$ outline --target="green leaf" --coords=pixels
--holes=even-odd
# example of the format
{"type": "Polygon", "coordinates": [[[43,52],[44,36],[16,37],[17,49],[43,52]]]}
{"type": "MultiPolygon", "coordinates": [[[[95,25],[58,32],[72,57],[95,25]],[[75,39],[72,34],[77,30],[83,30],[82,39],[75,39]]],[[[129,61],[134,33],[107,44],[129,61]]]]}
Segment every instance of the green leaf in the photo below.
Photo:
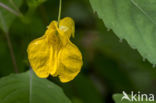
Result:
{"type": "Polygon", "coordinates": [[[6,77],[0,79],[0,103],[71,103],[67,97],[64,94],[61,88],[56,85],[48,80],[46,79],[41,79],[37,77],[31,72],[27,72],[25,73],[17,74],[13,74],[6,77]]]}
{"type": "Polygon", "coordinates": [[[108,29],[112,29],[115,33],[120,39],[126,39],[129,44],[132,48],[136,48],[143,57],[148,59],[152,64],[156,64],[156,42],[155,44],[156,38],[156,11],[156,7],[155,5],[156,1],[154,0],[90,0],[90,2],[94,10],[98,13],[99,17],[103,20],[105,24],[108,29]]]}
{"type": "MultiPolygon", "coordinates": [[[[115,102],[116,103],[156,103],[156,101],[130,101],[123,99],[121,102],[121,98],[124,96],[121,94],[115,94],[114,93],[113,98],[115,102]]],[[[130,98],[130,95],[129,96],[130,98]]]]}
{"type": "Polygon", "coordinates": [[[17,15],[15,14],[19,12],[18,11],[17,9],[21,6],[22,2],[22,0],[1,0],[0,3],[0,27],[4,32],[8,32],[9,29],[11,25],[15,18],[18,14],[17,15]]]}

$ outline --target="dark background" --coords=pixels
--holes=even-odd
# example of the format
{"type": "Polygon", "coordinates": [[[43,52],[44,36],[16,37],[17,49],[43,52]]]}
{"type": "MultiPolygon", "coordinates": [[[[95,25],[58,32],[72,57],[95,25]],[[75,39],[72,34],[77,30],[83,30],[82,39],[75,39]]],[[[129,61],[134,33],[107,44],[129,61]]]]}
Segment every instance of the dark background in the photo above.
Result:
{"type": "MultiPolygon", "coordinates": [[[[109,30],[105,27],[103,21],[99,19],[97,15],[92,9],[90,4],[88,0],[63,0],[62,11],[62,18],[67,16],[71,17],[75,20],[76,28],[75,38],[71,40],[80,48],[83,55],[84,64],[80,73],[74,80],[69,83],[64,84],[60,83],[57,78],[49,77],[49,79],[62,87],[65,93],[70,99],[74,103],[113,103],[112,95],[116,93],[122,93],[122,91],[126,91],[128,94],[132,91],[144,93],[156,93],[156,74],[155,76],[156,71],[149,62],[141,57],[138,52],[130,47],[125,40],[121,40],[114,34],[112,30],[109,30]]],[[[16,58],[18,67],[20,72],[28,71],[29,67],[29,63],[27,58],[27,54],[26,50],[29,43],[34,39],[39,37],[43,35],[46,29],[46,26],[53,20],[57,20],[59,0],[48,0],[39,6],[36,10],[29,18],[29,22],[23,22],[18,18],[12,23],[10,30],[10,35],[16,58]]],[[[3,32],[0,30],[0,77],[5,76],[11,73],[14,73],[14,71],[6,39],[3,32]]],[[[24,2],[20,9],[24,14],[28,8],[24,2]]]]}

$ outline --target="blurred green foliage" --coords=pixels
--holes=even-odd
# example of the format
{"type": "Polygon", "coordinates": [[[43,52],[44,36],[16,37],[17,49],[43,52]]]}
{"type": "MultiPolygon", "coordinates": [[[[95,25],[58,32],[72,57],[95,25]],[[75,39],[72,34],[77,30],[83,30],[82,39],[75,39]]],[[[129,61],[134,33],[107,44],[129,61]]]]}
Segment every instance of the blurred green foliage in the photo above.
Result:
{"type": "Polygon", "coordinates": [[[10,0],[6,1],[7,0],[1,0],[0,2],[1,2],[0,17],[0,27],[4,32],[8,32],[9,29],[12,23],[16,16],[20,16],[18,9],[18,7],[20,7],[22,3],[22,1],[20,0],[13,0],[15,1],[10,0]]]}
{"type": "MultiPolygon", "coordinates": [[[[151,92],[156,94],[156,81],[155,70],[149,62],[141,57],[137,51],[129,47],[129,46],[125,40],[121,40],[115,36],[113,32],[106,29],[102,21],[98,17],[92,10],[91,6],[88,0],[63,0],[62,13],[62,18],[67,16],[72,17],[75,21],[76,26],[76,30],[75,39],[71,39],[80,49],[83,54],[83,58],[84,64],[82,69],[80,73],[74,80],[69,83],[63,84],[59,82],[56,78],[50,77],[49,76],[49,80],[61,86],[65,93],[73,103],[113,103],[112,94],[117,93],[122,93],[122,91],[141,91],[145,93],[149,93],[151,92]]],[[[16,19],[12,20],[12,24],[10,24],[9,32],[14,50],[17,63],[20,72],[26,72],[29,68],[29,63],[27,58],[27,54],[26,50],[29,43],[34,39],[39,37],[44,34],[47,25],[53,20],[57,20],[59,0],[29,0],[27,1],[25,0],[19,8],[22,13],[24,17],[16,17],[16,19]]],[[[1,29],[0,34],[0,78],[14,72],[12,63],[3,29],[1,29]]],[[[7,11],[4,12],[9,13],[9,18],[15,17],[15,15],[11,14],[7,11]]],[[[0,12],[5,9],[0,6],[0,12]]]]}

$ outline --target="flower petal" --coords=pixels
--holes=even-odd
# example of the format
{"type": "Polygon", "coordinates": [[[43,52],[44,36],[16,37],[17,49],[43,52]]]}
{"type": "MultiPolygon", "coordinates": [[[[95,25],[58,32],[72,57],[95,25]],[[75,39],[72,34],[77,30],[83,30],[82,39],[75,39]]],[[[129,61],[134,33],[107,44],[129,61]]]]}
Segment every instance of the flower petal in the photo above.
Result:
{"type": "Polygon", "coordinates": [[[69,17],[66,17],[64,18],[60,21],[59,28],[61,30],[63,30],[64,34],[69,36],[67,37],[70,38],[72,34],[73,39],[75,35],[75,24],[73,19],[69,17]]]}
{"type": "Polygon", "coordinates": [[[35,72],[37,76],[39,76],[41,78],[45,78],[49,76],[49,68],[50,54],[51,50],[50,49],[50,45],[49,47],[48,43],[46,39],[46,36],[44,36],[40,38],[35,40],[30,43],[27,50],[28,54],[28,58],[32,68],[35,72]]]}
{"type": "Polygon", "coordinates": [[[58,61],[59,59],[59,64],[57,74],[58,72],[59,77],[61,82],[68,82],[74,79],[80,71],[81,68],[83,63],[82,61],[82,57],[81,53],[77,47],[71,42],[70,42],[65,46],[67,47],[64,47],[60,52],[59,57],[58,61]]]}

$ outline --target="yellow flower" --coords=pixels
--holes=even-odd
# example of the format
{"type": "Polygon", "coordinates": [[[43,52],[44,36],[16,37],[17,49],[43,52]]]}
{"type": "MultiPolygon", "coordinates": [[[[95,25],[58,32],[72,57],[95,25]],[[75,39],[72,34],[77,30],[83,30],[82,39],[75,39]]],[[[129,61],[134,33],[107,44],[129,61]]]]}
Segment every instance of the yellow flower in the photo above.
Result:
{"type": "Polygon", "coordinates": [[[50,75],[54,76],[58,76],[61,82],[68,82],[74,79],[80,71],[83,63],[82,58],[81,52],[79,50],[76,45],[74,45],[70,40],[70,36],[74,37],[75,27],[74,21],[69,17],[63,18],[65,19],[60,20],[59,27],[58,26],[58,22],[56,21],[52,21],[48,27],[48,28],[43,36],[35,40],[30,43],[27,50],[28,54],[28,58],[32,68],[38,77],[42,78],[46,78],[50,75]]]}

